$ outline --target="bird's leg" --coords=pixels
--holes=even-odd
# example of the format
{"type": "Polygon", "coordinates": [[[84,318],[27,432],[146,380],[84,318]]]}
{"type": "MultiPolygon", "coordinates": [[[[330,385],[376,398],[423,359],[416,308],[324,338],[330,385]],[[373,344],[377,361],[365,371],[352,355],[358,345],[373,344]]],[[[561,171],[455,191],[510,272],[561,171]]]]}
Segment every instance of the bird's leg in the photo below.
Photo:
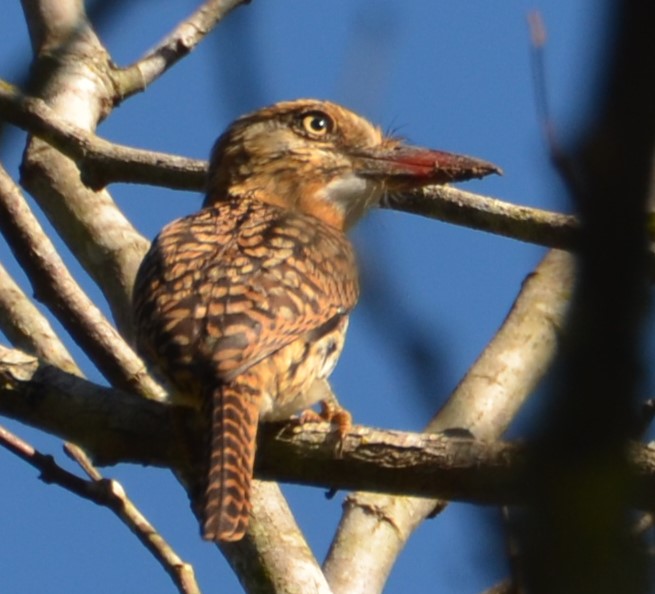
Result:
{"type": "Polygon", "coordinates": [[[321,411],[318,416],[331,423],[337,429],[342,440],[352,426],[352,415],[348,410],[341,406],[331,389],[330,390],[329,396],[320,401],[321,411]]]}
{"type": "Polygon", "coordinates": [[[352,414],[340,405],[327,379],[317,379],[313,383],[310,389],[311,401],[320,403],[321,411],[318,413],[312,409],[306,409],[299,416],[299,423],[302,424],[309,422],[329,422],[336,430],[338,438],[337,447],[338,452],[342,451],[344,438],[352,426],[352,414]]]}

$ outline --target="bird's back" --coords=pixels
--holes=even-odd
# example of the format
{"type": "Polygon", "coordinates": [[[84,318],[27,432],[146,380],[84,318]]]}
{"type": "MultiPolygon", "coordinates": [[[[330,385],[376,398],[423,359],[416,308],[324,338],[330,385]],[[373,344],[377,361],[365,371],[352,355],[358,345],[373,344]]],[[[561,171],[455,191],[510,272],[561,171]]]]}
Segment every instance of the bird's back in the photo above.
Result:
{"type": "Polygon", "coordinates": [[[358,281],[353,249],[344,234],[313,217],[257,201],[242,198],[223,202],[168,224],[154,241],[139,270],[134,291],[135,324],[138,349],[153,363],[162,369],[180,393],[178,400],[192,402],[206,373],[226,382],[303,334],[321,327],[335,317],[347,316],[358,298],[358,281]]]}

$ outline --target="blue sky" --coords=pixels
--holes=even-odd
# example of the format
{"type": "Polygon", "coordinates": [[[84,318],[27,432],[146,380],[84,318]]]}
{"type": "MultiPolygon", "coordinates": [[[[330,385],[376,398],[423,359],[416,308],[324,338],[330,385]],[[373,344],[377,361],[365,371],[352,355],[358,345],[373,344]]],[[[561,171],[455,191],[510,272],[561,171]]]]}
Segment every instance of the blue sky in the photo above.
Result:
{"type": "MultiPolygon", "coordinates": [[[[561,211],[570,210],[563,188],[550,167],[536,114],[526,14],[534,7],[542,11],[548,31],[546,58],[548,91],[554,118],[564,140],[573,136],[589,99],[602,36],[601,11],[594,0],[535,2],[348,0],[256,0],[232,14],[201,46],[142,94],[129,99],[99,128],[99,134],[125,144],[203,158],[222,129],[238,114],[283,99],[314,96],[342,103],[418,144],[477,156],[500,164],[506,175],[464,185],[471,190],[521,204],[561,211]]],[[[405,214],[383,211],[373,213],[351,235],[360,255],[365,283],[362,303],[352,318],[347,345],[333,377],[334,389],[357,423],[418,431],[443,401],[497,329],[524,279],[545,252],[541,248],[405,214]],[[426,365],[416,366],[417,352],[426,365]]],[[[42,485],[32,469],[0,449],[0,532],[0,564],[5,592],[165,593],[175,591],[160,567],[112,515],[56,487],[42,485]]],[[[401,555],[385,591],[477,593],[506,575],[503,540],[489,529],[497,513],[454,504],[441,517],[422,526],[401,555]]],[[[185,560],[193,563],[204,591],[240,592],[239,586],[215,548],[201,542],[182,490],[166,471],[122,466],[105,471],[123,482],[129,494],[185,560]]],[[[111,16],[97,27],[117,64],[126,66],[153,45],[196,5],[191,1],[142,0],[121,3],[111,16]]],[[[151,237],[167,222],[199,207],[201,195],[119,184],[111,189],[116,200],[146,236],[151,237]]],[[[341,495],[330,501],[317,489],[286,488],[291,504],[319,559],[323,558],[340,514],[341,495]]],[[[29,41],[18,2],[6,3],[0,23],[0,79],[22,81],[28,64],[29,41]]],[[[24,137],[10,129],[0,145],[2,163],[16,179],[24,137]]],[[[19,424],[1,421],[41,449],[62,458],[58,441],[19,424]]],[[[22,283],[25,279],[0,238],[0,260],[22,283]]],[[[90,378],[100,380],[98,373],[81,359],[90,378]]],[[[99,300],[99,292],[84,278],[84,287],[99,300]]]]}

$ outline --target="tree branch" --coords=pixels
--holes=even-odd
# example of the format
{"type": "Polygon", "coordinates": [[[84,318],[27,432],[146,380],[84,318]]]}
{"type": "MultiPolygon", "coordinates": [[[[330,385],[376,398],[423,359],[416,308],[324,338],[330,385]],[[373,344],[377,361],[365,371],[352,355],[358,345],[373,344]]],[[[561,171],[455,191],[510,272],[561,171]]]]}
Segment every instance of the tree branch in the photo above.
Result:
{"type": "Polygon", "coordinates": [[[579,225],[575,217],[514,204],[462,190],[446,185],[426,187],[413,193],[398,196],[392,195],[385,206],[392,209],[419,215],[531,243],[553,248],[570,250],[576,248],[579,225]]]}
{"type": "MultiPolygon", "coordinates": [[[[31,138],[25,151],[21,172],[21,182],[27,188],[71,251],[104,293],[118,326],[126,336],[130,335],[129,307],[133,280],[148,243],[118,209],[107,191],[93,192],[81,182],[76,164],[38,138],[31,138]]],[[[94,131],[98,122],[109,114],[115,102],[115,92],[110,74],[113,70],[109,55],[95,34],[85,14],[83,1],[77,0],[23,0],[23,7],[35,53],[31,71],[30,88],[43,99],[60,118],[88,132],[94,131]]]]}
{"type": "MultiPolygon", "coordinates": [[[[572,257],[565,252],[551,251],[526,281],[503,325],[443,407],[426,428],[429,432],[440,432],[453,428],[467,429],[478,439],[495,440],[502,434],[543,375],[556,351],[558,335],[569,301],[572,279],[572,257]]],[[[425,519],[446,506],[445,500],[399,497],[356,492],[347,499],[342,520],[323,568],[335,594],[369,594],[381,592],[395,560],[416,527],[425,519]],[[374,550],[364,545],[372,533],[376,534],[377,545],[374,550]],[[348,551],[360,544],[356,558],[348,551]]]]}
{"type": "Polygon", "coordinates": [[[128,67],[117,71],[114,76],[117,91],[121,100],[142,91],[182,58],[192,51],[218,23],[234,9],[251,0],[207,0],[193,14],[177,25],[175,29],[153,49],[135,63],[128,67]]]}
{"type": "Polygon", "coordinates": [[[251,498],[252,506],[248,530],[245,536],[241,541],[230,543],[219,543],[219,547],[231,564],[248,594],[269,594],[273,592],[298,592],[316,594],[332,594],[320,566],[302,534],[277,483],[267,481],[255,480],[252,484],[251,498]],[[251,559],[258,559],[258,563],[252,563],[251,559]],[[243,565],[243,560],[249,563],[247,567],[243,565]]]}
{"type": "MultiPolygon", "coordinates": [[[[83,181],[93,188],[98,189],[115,182],[140,183],[184,190],[204,191],[207,162],[168,154],[134,148],[110,142],[64,121],[41,101],[33,98],[24,98],[13,89],[0,87],[0,114],[12,123],[42,137],[76,162],[81,169],[83,181]]],[[[577,241],[578,225],[575,217],[517,205],[447,186],[434,186],[409,194],[389,196],[383,207],[415,214],[544,246],[573,250],[577,241]]]]}
{"type": "Polygon", "coordinates": [[[142,183],[176,189],[203,189],[207,165],[205,161],[186,158],[168,154],[138,149],[110,142],[74,124],[60,116],[41,99],[25,96],[15,87],[0,81],[0,116],[5,120],[41,138],[73,160],[80,166],[83,181],[90,189],[99,190],[111,182],[142,183]]]}
{"type": "MultiPolygon", "coordinates": [[[[262,424],[256,466],[257,478],[311,485],[327,489],[361,489],[496,505],[526,502],[532,485],[523,479],[526,446],[450,434],[412,433],[355,426],[346,434],[340,452],[336,453],[335,433],[328,423],[308,423],[303,425],[293,422],[262,424]]],[[[194,441],[195,413],[185,408],[143,399],[112,389],[102,387],[39,362],[35,357],[0,347],[0,413],[77,443],[85,449],[100,466],[125,462],[176,468],[189,468],[189,459],[180,446],[181,435],[194,441]]],[[[630,449],[631,468],[638,485],[631,498],[636,507],[649,510],[655,508],[655,449],[635,443],[630,449]]],[[[195,437],[194,447],[201,450],[201,441],[195,437]]]]}
{"type": "Polygon", "coordinates": [[[0,165],[0,229],[30,279],[36,294],[52,311],[109,381],[115,385],[152,398],[163,398],[165,393],[148,374],[143,363],[124,341],[75,281],[29,208],[19,189],[0,165]]]}
{"type": "Polygon", "coordinates": [[[59,466],[52,456],[44,455],[16,436],[0,426],[0,444],[35,468],[40,471],[40,479],[47,484],[55,484],[75,494],[100,506],[110,509],[137,537],[168,573],[180,593],[185,594],[199,594],[192,567],[180,559],[170,546],[138,510],[127,496],[122,486],[117,481],[104,479],[99,475],[92,480],[85,480],[59,466]]]}
{"type": "Polygon", "coordinates": [[[52,328],[49,322],[16,283],[0,262],[0,329],[17,348],[36,355],[44,361],[71,373],[81,375],[81,372],[70,354],[52,328]]]}

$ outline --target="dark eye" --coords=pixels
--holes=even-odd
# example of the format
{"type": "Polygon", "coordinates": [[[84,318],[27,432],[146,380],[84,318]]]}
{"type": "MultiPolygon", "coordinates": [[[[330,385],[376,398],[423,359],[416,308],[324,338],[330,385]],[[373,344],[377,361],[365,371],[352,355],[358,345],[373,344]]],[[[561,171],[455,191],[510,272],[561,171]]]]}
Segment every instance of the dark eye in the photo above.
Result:
{"type": "Polygon", "coordinates": [[[308,113],[302,116],[302,127],[306,133],[314,137],[323,137],[332,132],[334,126],[333,121],[328,115],[322,112],[317,111],[308,113]]]}

